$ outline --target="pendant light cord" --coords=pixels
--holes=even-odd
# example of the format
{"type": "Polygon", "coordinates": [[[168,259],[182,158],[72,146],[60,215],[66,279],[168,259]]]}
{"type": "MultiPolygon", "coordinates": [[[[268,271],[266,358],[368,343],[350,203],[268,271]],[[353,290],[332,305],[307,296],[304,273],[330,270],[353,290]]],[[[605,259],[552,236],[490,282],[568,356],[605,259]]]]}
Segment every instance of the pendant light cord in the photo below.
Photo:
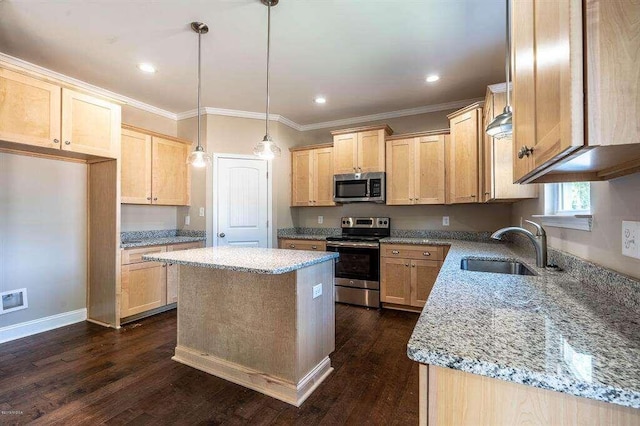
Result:
{"type": "Polygon", "coordinates": [[[266,88],[267,88],[266,105],[265,133],[265,138],[269,138],[269,122],[270,100],[270,80],[269,76],[270,62],[270,18],[271,4],[271,0],[268,0],[268,14],[267,37],[267,70],[266,77],[267,81],[266,88]]]}
{"type": "Polygon", "coordinates": [[[199,28],[198,35],[198,71],[197,80],[198,84],[197,91],[197,127],[198,125],[197,134],[197,144],[199,149],[201,145],[201,42],[202,28],[199,28]]]}
{"type": "Polygon", "coordinates": [[[506,47],[505,62],[506,84],[506,107],[510,107],[510,59],[511,61],[510,53],[511,49],[510,12],[510,0],[506,0],[506,47]]]}

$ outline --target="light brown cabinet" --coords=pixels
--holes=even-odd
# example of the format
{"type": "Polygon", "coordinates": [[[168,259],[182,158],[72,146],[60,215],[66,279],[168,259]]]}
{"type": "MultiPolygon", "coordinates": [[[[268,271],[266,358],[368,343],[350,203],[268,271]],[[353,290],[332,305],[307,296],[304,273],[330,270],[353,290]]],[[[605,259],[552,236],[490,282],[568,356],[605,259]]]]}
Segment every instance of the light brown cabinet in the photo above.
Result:
{"type": "Polygon", "coordinates": [[[120,314],[120,318],[124,318],[139,314],[177,302],[179,274],[178,265],[146,261],[142,259],[142,255],[161,252],[183,250],[203,247],[203,242],[195,242],[161,246],[155,246],[126,249],[122,250],[120,314]]]}
{"type": "MultiPolygon", "coordinates": [[[[489,136],[483,131],[483,151],[482,193],[481,201],[485,202],[508,201],[538,197],[538,184],[514,184],[513,171],[513,141],[512,137],[497,139],[489,136]]],[[[485,101],[483,126],[484,130],[490,122],[503,111],[506,104],[506,83],[488,86],[485,101]]]]}
{"type": "Polygon", "coordinates": [[[308,147],[296,148],[291,148],[292,164],[292,177],[291,206],[334,206],[333,197],[333,147],[329,144],[308,147]]]}
{"type": "Polygon", "coordinates": [[[447,204],[468,203],[476,203],[480,201],[480,170],[482,170],[481,153],[484,130],[483,125],[483,102],[477,102],[447,116],[450,121],[450,141],[447,151],[447,185],[448,189],[447,204]]]}
{"type": "Polygon", "coordinates": [[[424,307],[441,267],[444,256],[444,247],[381,244],[380,290],[383,307],[400,308],[420,308],[424,307]]]}
{"type": "Polygon", "coordinates": [[[552,2],[539,0],[514,0],[512,9],[513,98],[513,115],[514,131],[513,162],[514,178],[517,182],[547,182],[605,180],[640,170],[640,128],[637,123],[640,112],[640,95],[637,74],[640,53],[635,35],[640,21],[640,7],[637,3],[605,0],[569,0],[552,2]]]}
{"type": "Polygon", "coordinates": [[[441,133],[425,132],[412,134],[394,136],[386,140],[387,204],[394,205],[429,204],[445,204],[445,148],[448,135],[441,133]]]}
{"type": "Polygon", "coordinates": [[[9,70],[0,68],[0,91],[3,95],[0,105],[0,140],[31,146],[54,149],[80,154],[109,158],[118,158],[120,148],[120,135],[121,109],[119,105],[82,93],[9,70]]]}
{"type": "Polygon", "coordinates": [[[288,239],[280,238],[279,241],[279,248],[283,249],[300,250],[322,251],[326,251],[326,241],[322,240],[310,240],[292,239],[288,239]]]}
{"type": "Polygon", "coordinates": [[[190,168],[186,161],[191,149],[191,142],[143,130],[127,125],[122,125],[122,141],[121,202],[133,204],[176,205],[190,205],[190,168]]]}
{"type": "Polygon", "coordinates": [[[333,148],[333,153],[334,157],[333,162],[334,169],[333,174],[367,173],[372,172],[385,172],[385,138],[393,133],[392,129],[388,126],[384,125],[331,131],[334,139],[333,148]]]}

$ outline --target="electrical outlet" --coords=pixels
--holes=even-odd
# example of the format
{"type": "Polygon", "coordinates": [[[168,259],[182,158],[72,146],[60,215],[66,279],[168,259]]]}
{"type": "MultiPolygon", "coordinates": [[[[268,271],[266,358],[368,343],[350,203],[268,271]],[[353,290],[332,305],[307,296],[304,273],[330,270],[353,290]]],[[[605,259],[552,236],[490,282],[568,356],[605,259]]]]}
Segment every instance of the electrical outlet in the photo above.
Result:
{"type": "Polygon", "coordinates": [[[323,218],[324,220],[323,216],[318,216],[317,221],[318,224],[323,224],[323,218]]]}
{"type": "Polygon", "coordinates": [[[200,217],[204,217],[205,215],[205,209],[204,207],[200,207],[199,211],[199,215],[200,217]]]}
{"type": "Polygon", "coordinates": [[[190,216],[188,215],[187,214],[184,218],[184,222],[185,226],[189,226],[190,224],[190,216]]]}
{"type": "Polygon", "coordinates": [[[321,283],[314,286],[313,287],[313,299],[314,299],[321,296],[322,294],[322,283],[321,283]]]}
{"type": "Polygon", "coordinates": [[[627,256],[640,259],[640,222],[628,221],[622,221],[622,254],[627,256]]]}
{"type": "Polygon", "coordinates": [[[442,219],[442,225],[445,226],[449,226],[450,222],[449,221],[449,216],[443,216],[442,219]]]}

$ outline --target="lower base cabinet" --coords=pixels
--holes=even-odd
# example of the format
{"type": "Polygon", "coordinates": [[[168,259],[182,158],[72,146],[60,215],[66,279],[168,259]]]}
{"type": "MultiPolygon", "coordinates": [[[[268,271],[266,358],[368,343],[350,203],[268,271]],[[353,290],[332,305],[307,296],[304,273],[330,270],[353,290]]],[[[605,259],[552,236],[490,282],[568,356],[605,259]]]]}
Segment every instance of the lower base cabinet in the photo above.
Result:
{"type": "Polygon", "coordinates": [[[143,261],[142,255],[160,252],[183,250],[203,247],[203,242],[195,242],[161,246],[156,246],[128,249],[123,250],[121,273],[121,291],[120,318],[124,318],[162,307],[177,302],[179,274],[178,265],[143,261]]]}
{"type": "Polygon", "coordinates": [[[381,249],[380,277],[381,295],[381,300],[383,307],[415,309],[424,307],[441,267],[444,256],[444,247],[382,244],[381,249]]]}

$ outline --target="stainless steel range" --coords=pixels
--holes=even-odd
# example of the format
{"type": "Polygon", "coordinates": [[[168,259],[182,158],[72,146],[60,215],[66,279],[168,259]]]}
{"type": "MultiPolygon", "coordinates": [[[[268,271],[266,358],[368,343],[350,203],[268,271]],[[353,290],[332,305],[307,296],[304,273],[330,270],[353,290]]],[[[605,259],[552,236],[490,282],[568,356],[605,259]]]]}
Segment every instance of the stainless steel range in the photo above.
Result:
{"type": "Polygon", "coordinates": [[[379,280],[380,270],[379,260],[380,256],[380,246],[379,239],[390,236],[390,217],[343,217],[341,221],[342,237],[327,237],[327,250],[340,253],[340,257],[336,263],[335,276],[336,302],[353,304],[363,306],[380,308],[380,284],[379,280]]]}

